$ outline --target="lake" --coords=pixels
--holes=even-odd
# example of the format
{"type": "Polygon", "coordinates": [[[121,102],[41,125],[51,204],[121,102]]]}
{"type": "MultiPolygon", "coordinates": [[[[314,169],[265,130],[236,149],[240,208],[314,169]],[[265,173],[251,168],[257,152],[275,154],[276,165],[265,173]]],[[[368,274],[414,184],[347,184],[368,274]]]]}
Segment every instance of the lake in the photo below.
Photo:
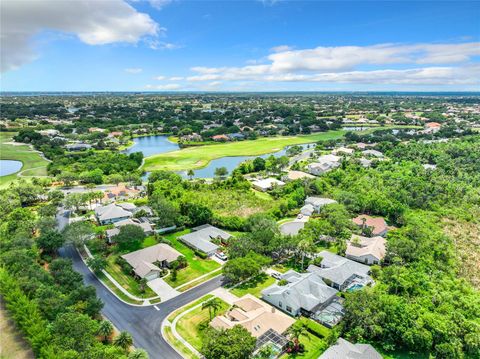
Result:
{"type": "Polygon", "coordinates": [[[151,156],[157,154],[169,152],[174,151],[180,149],[179,145],[168,140],[167,136],[158,135],[156,136],[146,136],[142,137],[134,138],[134,145],[133,145],[123,152],[129,154],[135,152],[142,152],[145,157],[151,156]]]}
{"type": "Polygon", "coordinates": [[[21,161],[9,160],[0,160],[0,176],[4,176],[19,172],[23,165],[21,161]]]}
{"type": "MultiPolygon", "coordinates": [[[[124,151],[124,153],[143,152],[144,156],[145,157],[177,150],[181,148],[175,143],[169,141],[167,136],[158,135],[156,136],[148,136],[136,138],[134,140],[135,144],[124,151]]],[[[256,156],[231,156],[229,157],[224,157],[213,160],[204,168],[194,170],[194,178],[213,178],[214,176],[215,169],[219,167],[226,167],[230,174],[241,162],[258,157],[256,156]]],[[[266,158],[271,155],[278,157],[285,155],[288,147],[287,147],[279,151],[259,156],[259,157],[266,158]]],[[[187,171],[179,171],[178,173],[186,178],[187,176],[187,171]]],[[[309,144],[299,145],[304,149],[309,147],[309,144]]],[[[142,178],[147,179],[149,173],[148,173],[142,178]]]]}

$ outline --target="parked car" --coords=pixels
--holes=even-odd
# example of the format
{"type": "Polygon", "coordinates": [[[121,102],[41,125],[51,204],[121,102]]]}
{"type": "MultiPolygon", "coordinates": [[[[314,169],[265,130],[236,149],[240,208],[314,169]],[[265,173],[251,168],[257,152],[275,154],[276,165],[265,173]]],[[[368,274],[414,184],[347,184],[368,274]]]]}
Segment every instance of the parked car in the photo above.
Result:
{"type": "Polygon", "coordinates": [[[271,271],[271,276],[276,279],[279,280],[281,279],[282,274],[278,272],[274,271],[272,273],[271,271]]]}
{"type": "Polygon", "coordinates": [[[302,219],[303,218],[303,214],[298,214],[297,217],[297,219],[302,219]]]}
{"type": "Polygon", "coordinates": [[[227,255],[226,257],[225,253],[221,252],[217,252],[216,254],[215,252],[215,256],[220,259],[224,261],[228,260],[227,259],[227,255]]]}

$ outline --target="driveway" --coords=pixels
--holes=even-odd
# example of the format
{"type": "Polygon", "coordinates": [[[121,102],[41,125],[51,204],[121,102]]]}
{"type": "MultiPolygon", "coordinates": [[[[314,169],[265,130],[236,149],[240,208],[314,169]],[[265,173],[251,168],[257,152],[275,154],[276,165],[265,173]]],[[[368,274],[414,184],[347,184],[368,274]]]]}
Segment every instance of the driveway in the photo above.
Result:
{"type": "Polygon", "coordinates": [[[162,302],[166,301],[180,294],[181,293],[174,289],[167,283],[161,278],[157,278],[147,282],[148,286],[156,293],[160,296],[162,302]]]}

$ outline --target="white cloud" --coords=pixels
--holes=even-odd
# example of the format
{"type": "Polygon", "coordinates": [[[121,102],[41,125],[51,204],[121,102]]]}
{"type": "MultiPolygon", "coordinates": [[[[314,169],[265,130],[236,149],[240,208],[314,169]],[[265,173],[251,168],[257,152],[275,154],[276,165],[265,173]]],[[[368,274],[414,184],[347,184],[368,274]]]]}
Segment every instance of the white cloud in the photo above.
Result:
{"type": "Polygon", "coordinates": [[[475,61],[475,56],[480,55],[480,43],[471,42],[455,44],[422,44],[402,45],[384,44],[369,46],[318,47],[313,49],[293,50],[285,48],[268,56],[269,63],[239,67],[191,67],[194,75],[187,77],[188,81],[196,82],[219,81],[307,82],[381,84],[417,84],[421,85],[480,84],[480,66],[475,61]],[[375,67],[375,70],[365,70],[365,67],[370,68],[375,67]],[[410,65],[407,70],[404,65],[410,65]]]}
{"type": "Polygon", "coordinates": [[[157,76],[152,79],[154,79],[160,81],[164,80],[167,78],[164,76],[157,76]]]}
{"type": "Polygon", "coordinates": [[[270,50],[273,52],[283,52],[293,50],[293,48],[291,46],[287,45],[280,45],[278,46],[272,47],[270,50]]]}
{"type": "Polygon", "coordinates": [[[146,88],[152,90],[177,90],[182,89],[182,85],[175,83],[168,83],[170,84],[158,85],[146,85],[146,88]]]}
{"type": "Polygon", "coordinates": [[[2,53],[1,58],[1,72],[15,69],[26,63],[34,60],[37,56],[33,48],[33,37],[44,30],[51,30],[74,34],[83,42],[90,45],[101,45],[119,42],[136,43],[144,36],[157,36],[161,29],[158,25],[148,14],[141,13],[123,0],[98,1],[94,0],[60,1],[50,0],[39,1],[33,0],[8,1],[0,2],[2,15],[1,38],[2,53]]]}
{"type": "Polygon", "coordinates": [[[168,5],[173,2],[171,1],[173,0],[151,0],[147,1],[149,2],[151,6],[159,10],[168,5]]]}
{"type": "Polygon", "coordinates": [[[169,80],[170,81],[180,81],[184,79],[184,77],[178,76],[172,76],[174,77],[170,77],[169,80]]]}
{"type": "Polygon", "coordinates": [[[127,68],[123,70],[126,72],[132,74],[138,74],[142,72],[144,70],[141,68],[127,68]]]}
{"type": "Polygon", "coordinates": [[[170,50],[182,48],[184,46],[177,44],[160,41],[156,40],[149,41],[149,45],[151,49],[158,50],[170,50]]]}

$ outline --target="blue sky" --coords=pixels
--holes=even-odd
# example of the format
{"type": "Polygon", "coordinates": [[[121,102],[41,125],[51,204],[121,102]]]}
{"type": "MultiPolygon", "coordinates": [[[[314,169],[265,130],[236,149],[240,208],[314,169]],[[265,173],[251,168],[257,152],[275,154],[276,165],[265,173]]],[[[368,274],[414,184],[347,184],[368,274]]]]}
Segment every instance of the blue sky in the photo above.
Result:
{"type": "Polygon", "coordinates": [[[176,91],[203,90],[207,91],[368,90],[424,90],[429,91],[480,90],[480,2],[444,1],[216,1],[155,0],[143,1],[45,0],[39,3],[28,0],[18,2],[2,1],[2,63],[1,90],[6,91],[176,91]]]}

